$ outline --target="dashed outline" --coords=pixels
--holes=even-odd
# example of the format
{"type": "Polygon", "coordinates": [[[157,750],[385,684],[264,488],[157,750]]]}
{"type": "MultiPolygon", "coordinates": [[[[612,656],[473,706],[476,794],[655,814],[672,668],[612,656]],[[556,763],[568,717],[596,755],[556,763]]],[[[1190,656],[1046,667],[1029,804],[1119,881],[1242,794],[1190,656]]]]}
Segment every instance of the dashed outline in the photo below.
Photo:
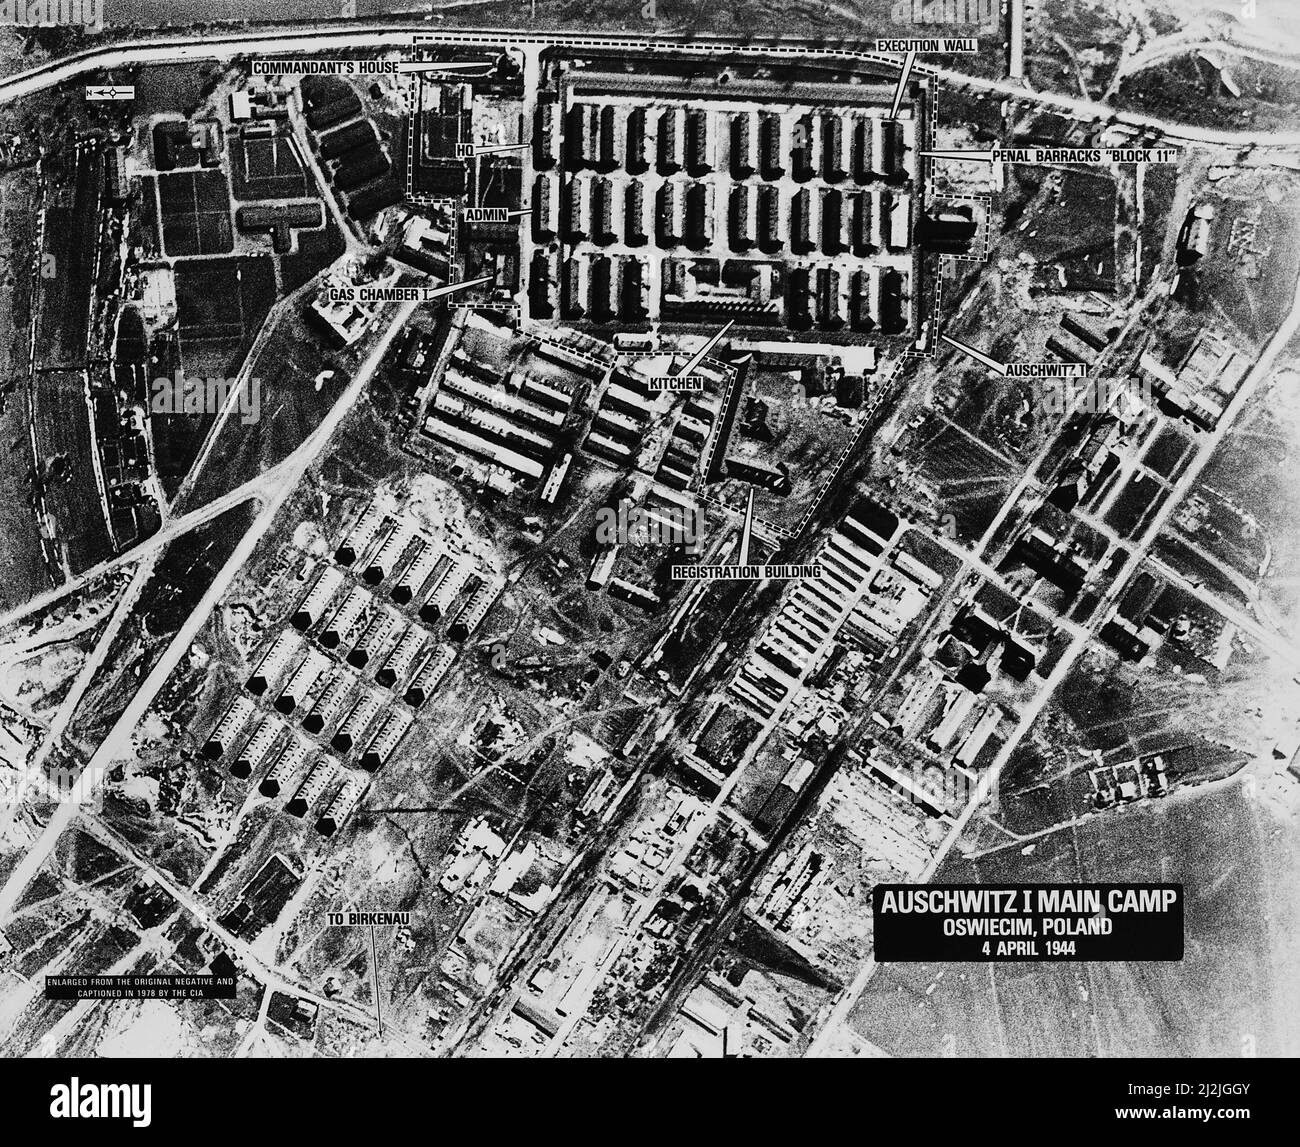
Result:
{"type": "Polygon", "coordinates": [[[522,311],[518,304],[511,304],[487,302],[481,303],[462,303],[449,305],[448,309],[453,315],[458,312],[491,311],[495,313],[508,314],[518,320],[522,317],[522,311]]]}
{"type": "MultiPolygon", "coordinates": [[[[864,408],[860,426],[838,454],[825,481],[814,491],[810,505],[792,531],[756,516],[753,522],[786,541],[801,536],[826,496],[860,446],[881,403],[891,394],[897,377],[911,360],[934,358],[937,350],[939,317],[942,309],[944,259],[986,263],[992,246],[992,196],[974,193],[969,195],[937,194],[933,157],[919,157],[923,207],[941,199],[977,201],[985,206],[985,242],[981,255],[939,255],[939,271],[934,277],[934,297],[928,321],[932,325],[924,349],[909,348],[901,353],[887,377],[879,385],[875,397],[864,408]]],[[[773,56],[827,57],[853,63],[900,67],[899,61],[889,54],[845,48],[811,48],[786,45],[698,44],[657,40],[653,38],[558,41],[542,35],[504,37],[509,43],[572,53],[588,50],[648,52],[671,55],[716,55],[729,52],[761,58],[773,56]]],[[[923,80],[929,107],[927,137],[933,142],[938,129],[939,76],[924,65],[914,64],[913,77],[923,80]]],[[[413,33],[411,42],[415,59],[420,59],[421,45],[468,45],[492,41],[463,34],[413,33]]],[[[412,84],[408,86],[408,161],[413,147],[415,106],[413,91],[421,73],[411,72],[412,84]]],[[[692,491],[698,500],[734,517],[741,511],[700,490],[692,491]]],[[[460,310],[484,309],[511,312],[522,325],[523,313],[519,304],[473,307],[462,303],[460,310]]],[[[413,192],[413,165],[408,162],[408,202],[423,206],[426,198],[413,192]]],[[[591,366],[605,370],[610,366],[565,345],[565,349],[588,360],[591,366]]],[[[736,371],[727,364],[720,364],[731,374],[723,405],[736,381],[736,371]]],[[[717,450],[716,435],[710,443],[709,462],[717,450]]],[[[539,341],[548,341],[538,332],[539,341]]]]}
{"type": "MultiPolygon", "coordinates": [[[[405,95],[407,112],[406,201],[415,202],[413,183],[414,161],[414,148],[416,113],[415,83],[407,81],[405,95]]],[[[421,74],[417,72],[409,73],[411,81],[417,81],[421,74]]]]}

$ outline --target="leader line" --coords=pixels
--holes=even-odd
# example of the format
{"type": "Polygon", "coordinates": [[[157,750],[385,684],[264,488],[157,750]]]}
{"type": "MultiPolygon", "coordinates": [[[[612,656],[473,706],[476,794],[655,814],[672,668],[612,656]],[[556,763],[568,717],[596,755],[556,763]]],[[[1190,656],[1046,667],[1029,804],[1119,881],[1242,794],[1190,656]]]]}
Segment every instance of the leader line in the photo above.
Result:
{"type": "Polygon", "coordinates": [[[699,365],[725,335],[734,324],[734,320],[729,320],[724,326],[699,348],[678,375],[688,375],[694,372],[699,365]]]}
{"type": "Polygon", "coordinates": [[[917,53],[915,49],[909,49],[906,54],[896,89],[894,94],[888,119],[893,120],[897,119],[905,91],[917,53]]]}
{"type": "Polygon", "coordinates": [[[374,991],[376,1016],[378,1024],[378,1038],[383,1039],[383,1029],[380,999],[380,989],[374,925],[370,925],[370,937],[372,954],[374,991]]]}
{"type": "Polygon", "coordinates": [[[474,156],[494,154],[515,151],[526,150],[532,146],[530,142],[506,145],[499,145],[487,147],[475,147],[474,156]]]}
{"type": "Polygon", "coordinates": [[[1000,376],[1005,377],[1009,371],[1007,365],[996,360],[980,351],[945,334],[941,334],[940,339],[969,357],[981,363],[1000,376]]]}
{"type": "Polygon", "coordinates": [[[485,74],[492,69],[493,64],[482,62],[463,62],[459,63],[428,61],[400,61],[397,66],[397,72],[402,73],[460,73],[485,74]]]}
{"type": "Polygon", "coordinates": [[[470,288],[493,282],[495,278],[489,274],[478,278],[451,283],[442,287],[426,289],[422,297],[426,301],[438,298],[470,288]]]}
{"type": "Polygon", "coordinates": [[[923,158],[950,159],[976,162],[993,163],[995,154],[993,149],[984,151],[953,149],[923,150],[918,153],[923,158]]]}

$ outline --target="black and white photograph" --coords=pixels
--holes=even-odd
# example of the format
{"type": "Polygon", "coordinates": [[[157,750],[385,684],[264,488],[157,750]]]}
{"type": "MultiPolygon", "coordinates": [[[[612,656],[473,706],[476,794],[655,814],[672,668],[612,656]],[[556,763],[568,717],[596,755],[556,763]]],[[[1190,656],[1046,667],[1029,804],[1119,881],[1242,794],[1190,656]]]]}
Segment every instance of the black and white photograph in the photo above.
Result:
{"type": "MultiPolygon", "coordinates": [[[[329,1134],[331,1094],[455,1093],[489,1081],[473,1061],[838,1060],[845,1087],[920,1096],[912,1059],[932,1060],[935,1118],[957,1118],[942,1088],[1022,1089],[1044,1117],[1103,1130],[1249,1123],[1285,1101],[1300,1042],[1300,3],[1272,0],[22,0],[0,4],[0,1055],[22,1071],[0,1086],[39,1132],[195,1128],[191,1100],[278,1084],[329,1134]]],[[[617,1128],[636,1099],[627,1077],[601,1085],[617,1128]]],[[[667,1065],[678,1091],[714,1083],[716,1067],[667,1065]]],[[[537,1105],[579,1077],[536,1063],[537,1105]]],[[[218,1104],[214,1129],[248,1125],[218,1104]]]]}

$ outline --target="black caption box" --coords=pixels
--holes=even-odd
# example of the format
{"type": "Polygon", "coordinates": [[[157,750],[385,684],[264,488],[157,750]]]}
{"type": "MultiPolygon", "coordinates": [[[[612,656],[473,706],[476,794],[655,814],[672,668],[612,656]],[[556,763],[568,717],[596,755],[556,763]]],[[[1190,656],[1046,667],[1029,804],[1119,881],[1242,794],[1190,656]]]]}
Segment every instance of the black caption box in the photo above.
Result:
{"type": "Polygon", "coordinates": [[[45,977],[45,998],[52,1000],[135,1000],[154,999],[177,1000],[193,999],[197,1000],[236,999],[237,977],[222,975],[147,974],[121,975],[50,975],[45,977]]]}
{"type": "Polygon", "coordinates": [[[873,891],[874,955],[877,962],[1030,961],[1084,960],[1089,961],[1175,961],[1184,958],[1184,899],[1182,884],[1118,884],[928,885],[881,884],[873,891]]]}

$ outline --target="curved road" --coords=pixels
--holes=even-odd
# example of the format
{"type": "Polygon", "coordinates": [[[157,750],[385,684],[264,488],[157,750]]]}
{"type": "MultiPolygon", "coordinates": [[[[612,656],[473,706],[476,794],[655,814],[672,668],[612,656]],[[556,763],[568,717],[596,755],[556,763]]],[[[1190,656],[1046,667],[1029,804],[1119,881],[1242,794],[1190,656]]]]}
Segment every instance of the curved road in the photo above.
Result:
{"type": "MultiPolygon", "coordinates": [[[[803,60],[825,57],[898,65],[898,59],[848,44],[834,49],[794,38],[744,43],[713,36],[684,38],[562,31],[524,34],[506,29],[433,30],[423,22],[404,25],[387,22],[352,22],[313,25],[311,29],[259,29],[212,35],[161,36],[92,49],[45,64],[0,81],[0,104],[12,102],[92,73],[141,65],[201,61],[226,61],[255,52],[264,55],[367,49],[385,51],[411,47],[417,34],[422,43],[490,48],[566,46],[575,49],[612,49],[632,52],[669,51],[710,55],[731,50],[790,56],[803,60]]],[[[1266,133],[1205,128],[1121,112],[1107,104],[1056,92],[1034,91],[1015,81],[972,76],[943,67],[916,67],[950,84],[978,89],[1055,108],[1085,120],[1106,120],[1159,133],[1170,139],[1226,147],[1300,147],[1300,131],[1266,133]]]]}
{"type": "Polygon", "coordinates": [[[71,794],[57,806],[37,840],[8,875],[0,891],[0,922],[6,922],[25,888],[49,856],[62,833],[76,817],[83,802],[91,795],[89,790],[115,762],[129,757],[133,732],[222,597],[252,555],[313,461],[317,458],[362,393],[395,338],[419,304],[406,301],[388,319],[388,326],[347,388],[320,425],[274,472],[278,479],[267,495],[258,515],[189,617],[176,633],[105,738],[87,762],[83,775],[91,778],[90,784],[76,786],[71,794]]]}
{"type": "MultiPolygon", "coordinates": [[[[380,51],[411,47],[415,31],[429,44],[502,47],[568,46],[576,50],[602,48],[634,52],[671,51],[708,55],[735,49],[806,59],[820,57],[898,64],[897,59],[849,47],[834,49],[792,40],[744,45],[707,36],[684,41],[660,37],[562,32],[522,35],[500,30],[432,30],[422,22],[411,26],[351,23],[315,26],[310,30],[261,30],[202,36],[159,37],[98,48],[24,72],[0,82],[0,103],[8,103],[99,71],[141,65],[205,60],[226,61],[254,52],[265,55],[360,49],[380,51]]],[[[351,405],[401,321],[401,316],[330,416],[285,467],[284,484],[265,501],[255,523],[93,757],[87,772],[128,752],[131,732],[222,594],[266,531],[290,492],[351,405]]],[[[1119,112],[1106,104],[1054,92],[1034,92],[1013,81],[969,76],[940,67],[921,69],[950,84],[987,91],[1061,110],[1084,120],[1107,120],[1161,134],[1169,139],[1222,147],[1300,147],[1300,132],[1236,132],[1196,127],[1119,112]]],[[[78,810],[76,801],[61,804],[40,838],[0,887],[0,919],[4,919],[78,810]]],[[[1212,439],[1216,445],[1300,322],[1300,310],[1294,309],[1244,382],[1212,439]]],[[[813,1047],[814,1055],[849,1013],[871,977],[869,960],[838,1002],[813,1047]]],[[[1041,689],[1039,699],[1024,712],[1019,726],[985,777],[981,797],[994,784],[1010,750],[1029,727],[1054,689],[1041,689]]],[[[1122,585],[1144,559],[1149,543],[1179,499],[1171,498],[1167,509],[1147,534],[1148,544],[1136,547],[1116,585],[1122,585]]],[[[1078,636],[1047,685],[1056,686],[1086,643],[1086,633],[1078,636]]],[[[972,800],[939,854],[942,858],[980,803],[972,800]]],[[[1206,449],[1188,473],[1193,480],[1213,451],[1206,449]]]]}
{"type": "Polygon", "coordinates": [[[1250,46],[1243,46],[1230,41],[1217,40],[1200,37],[1172,37],[1151,42],[1121,64],[1117,71],[1116,80],[1135,74],[1164,61],[1186,55],[1203,52],[1257,61],[1291,69],[1300,69],[1300,59],[1283,53],[1250,46]]]}

